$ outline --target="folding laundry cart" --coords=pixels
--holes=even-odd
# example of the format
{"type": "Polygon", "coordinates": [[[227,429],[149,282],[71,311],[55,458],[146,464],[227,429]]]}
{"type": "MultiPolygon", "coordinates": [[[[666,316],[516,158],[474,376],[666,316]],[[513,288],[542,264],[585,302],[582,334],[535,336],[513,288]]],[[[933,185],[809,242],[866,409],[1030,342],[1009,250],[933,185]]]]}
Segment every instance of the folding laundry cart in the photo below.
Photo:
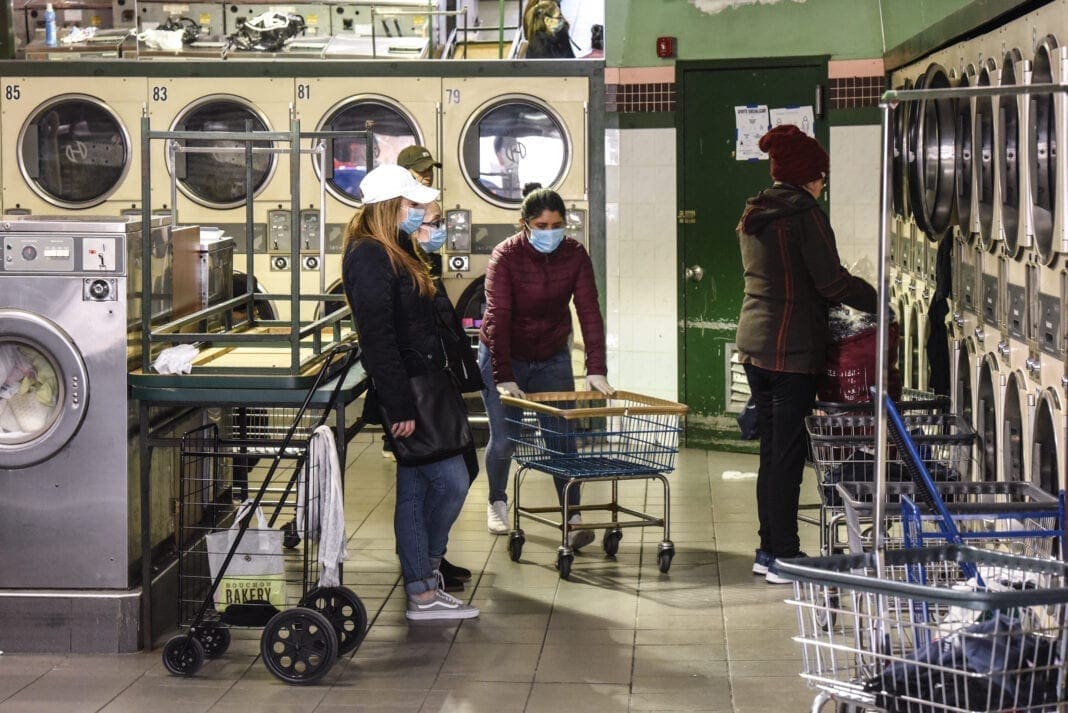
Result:
{"type": "Polygon", "coordinates": [[[162,652],[164,666],[174,675],[193,676],[207,659],[220,657],[231,644],[231,627],[262,627],[260,653],[268,670],[283,682],[310,685],[325,676],[339,655],[355,650],[365,634],[369,616],[357,594],[343,586],[320,587],[319,536],[329,494],[320,486],[318,458],[310,458],[312,433],[330,417],[349,370],[360,357],[359,347],[350,341],[329,350],[303,404],[295,410],[263,410],[264,423],[238,428],[246,437],[221,436],[217,423],[190,431],[182,440],[178,540],[179,623],[188,630],[168,640],[162,652]],[[323,406],[312,406],[315,393],[333,378],[329,401],[323,406]],[[244,500],[244,488],[258,481],[252,499],[244,500]],[[277,520],[283,511],[294,515],[283,527],[277,520]],[[283,418],[289,421],[281,430],[270,425],[283,418]]]}
{"type": "Polygon", "coordinates": [[[568,579],[575,554],[567,542],[569,531],[606,529],[601,546],[608,557],[617,554],[623,528],[654,526],[663,528],[664,534],[656,555],[660,572],[668,573],[675,551],[670,536],[670,486],[666,476],[674,470],[681,430],[680,419],[689,409],[683,404],[619,390],[610,398],[594,391],[532,393],[521,399],[502,396],[515,449],[513,458],[518,467],[513,477],[514,526],[508,544],[511,561],[519,561],[526,538],[520,526],[521,517],[558,528],[562,536],[555,563],[561,579],[568,579]],[[618,482],[637,479],[657,479],[663,486],[663,515],[658,517],[619,504],[618,482]],[[521,498],[521,487],[528,470],[564,479],[564,505],[549,507],[524,507],[521,498]],[[569,507],[568,493],[583,482],[611,481],[611,502],[569,507]],[[611,520],[567,524],[574,512],[610,512],[611,520]],[[558,512],[560,521],[546,516],[558,512]]]}

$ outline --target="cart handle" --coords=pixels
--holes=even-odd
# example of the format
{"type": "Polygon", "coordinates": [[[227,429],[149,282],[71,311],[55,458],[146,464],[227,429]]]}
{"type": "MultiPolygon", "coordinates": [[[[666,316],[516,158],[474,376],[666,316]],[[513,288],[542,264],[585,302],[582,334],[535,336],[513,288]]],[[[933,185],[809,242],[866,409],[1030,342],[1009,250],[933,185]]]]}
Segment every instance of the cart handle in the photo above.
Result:
{"type": "Polygon", "coordinates": [[[659,398],[626,391],[617,390],[613,396],[609,397],[597,391],[569,391],[529,393],[522,399],[504,395],[500,397],[503,405],[542,413],[569,420],[594,417],[638,415],[686,415],[689,406],[659,398]],[[580,408],[564,408],[554,404],[569,401],[602,401],[609,405],[614,401],[635,401],[635,405],[614,406],[610,405],[580,408]]]}

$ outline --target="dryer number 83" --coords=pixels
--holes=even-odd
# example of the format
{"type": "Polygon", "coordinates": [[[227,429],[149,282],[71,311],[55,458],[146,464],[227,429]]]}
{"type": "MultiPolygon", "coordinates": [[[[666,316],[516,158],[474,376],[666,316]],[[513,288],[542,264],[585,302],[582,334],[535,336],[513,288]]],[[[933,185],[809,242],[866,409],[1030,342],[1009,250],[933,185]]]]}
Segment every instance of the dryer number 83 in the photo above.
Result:
{"type": "Polygon", "coordinates": [[[9,100],[19,100],[21,97],[21,90],[20,85],[5,85],[4,90],[4,99],[9,100]]]}

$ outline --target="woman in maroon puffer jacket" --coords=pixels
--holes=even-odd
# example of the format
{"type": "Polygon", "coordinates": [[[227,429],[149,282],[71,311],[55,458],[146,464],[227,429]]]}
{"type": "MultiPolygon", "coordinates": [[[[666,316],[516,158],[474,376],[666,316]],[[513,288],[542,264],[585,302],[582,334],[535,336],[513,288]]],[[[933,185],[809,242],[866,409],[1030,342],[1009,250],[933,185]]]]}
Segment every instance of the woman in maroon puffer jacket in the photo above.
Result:
{"type": "MultiPolygon", "coordinates": [[[[514,446],[509,437],[515,435],[507,419],[520,417],[502,405],[499,394],[523,398],[524,392],[574,391],[574,378],[569,347],[572,321],[569,305],[574,300],[585,344],[587,385],[609,396],[614,392],[606,378],[604,327],[599,307],[591,260],[580,242],[564,237],[566,208],[561,197],[552,190],[541,188],[539,184],[526,184],[521,212],[521,231],[494,248],[487,270],[485,286],[486,306],[480,337],[479,363],[486,389],[482,392],[489,420],[490,436],[486,454],[486,467],[490,490],[486,524],[492,534],[507,534],[510,530],[507,499],[508,474],[514,446]]],[[[570,547],[578,548],[590,543],[595,535],[588,529],[568,533],[570,547]]],[[[579,491],[576,486],[569,491],[569,507],[579,503],[579,491]]],[[[553,478],[563,505],[563,481],[553,478]]],[[[581,521],[577,513],[569,518],[570,525],[581,521]]]]}

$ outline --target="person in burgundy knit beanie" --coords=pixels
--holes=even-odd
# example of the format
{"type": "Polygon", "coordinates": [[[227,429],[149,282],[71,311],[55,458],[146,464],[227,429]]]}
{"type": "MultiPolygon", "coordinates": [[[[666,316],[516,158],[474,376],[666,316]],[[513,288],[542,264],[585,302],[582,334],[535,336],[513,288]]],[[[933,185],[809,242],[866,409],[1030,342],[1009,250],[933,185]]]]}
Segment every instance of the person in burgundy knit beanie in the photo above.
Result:
{"type": "Polygon", "coordinates": [[[771,176],[775,181],[786,183],[801,187],[810,182],[826,177],[829,171],[829,156],[819,142],[802,132],[797,126],[790,124],[778,125],[760,138],[758,145],[761,151],[769,153],[771,176]]]}

